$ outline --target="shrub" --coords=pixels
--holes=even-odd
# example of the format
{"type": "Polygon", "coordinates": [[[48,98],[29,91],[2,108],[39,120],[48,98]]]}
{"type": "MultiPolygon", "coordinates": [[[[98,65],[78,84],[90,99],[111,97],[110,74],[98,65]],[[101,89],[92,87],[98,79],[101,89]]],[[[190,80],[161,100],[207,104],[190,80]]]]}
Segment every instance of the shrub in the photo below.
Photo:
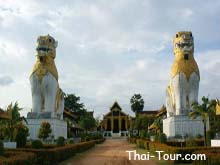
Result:
{"type": "Polygon", "coordinates": [[[147,134],[147,131],[143,130],[141,130],[140,133],[140,138],[146,138],[147,134]]]}
{"type": "Polygon", "coordinates": [[[42,122],[40,128],[39,127],[39,132],[38,137],[44,140],[47,139],[52,131],[50,123],[46,122],[42,122]]]}
{"type": "Polygon", "coordinates": [[[210,130],[206,132],[207,140],[207,145],[210,146],[211,146],[211,139],[214,139],[214,132],[211,130],[210,130]]]}
{"type": "Polygon", "coordinates": [[[15,151],[30,152],[35,153],[37,156],[37,162],[34,164],[45,164],[50,165],[57,164],[62,161],[68,159],[68,158],[73,156],[77,153],[79,153],[89,149],[90,148],[95,146],[96,141],[93,140],[93,141],[79,143],[77,144],[68,144],[64,146],[48,149],[30,149],[32,148],[24,149],[11,149],[11,151],[15,151]]]}
{"type": "Polygon", "coordinates": [[[180,139],[184,138],[180,135],[178,134],[173,137],[176,139],[180,139]]]}
{"type": "Polygon", "coordinates": [[[35,154],[30,152],[26,152],[10,151],[6,151],[5,153],[5,157],[2,159],[0,159],[0,164],[3,165],[1,164],[8,165],[35,165],[36,163],[37,158],[35,154]]]}
{"type": "Polygon", "coordinates": [[[32,145],[32,148],[37,149],[43,148],[43,142],[42,144],[41,140],[34,140],[31,145],[32,145]]]}
{"type": "Polygon", "coordinates": [[[167,142],[167,138],[166,134],[162,133],[160,133],[157,137],[158,142],[162,143],[166,143],[167,142]]]}
{"type": "Polygon", "coordinates": [[[192,164],[195,165],[207,165],[211,164],[216,165],[220,164],[220,150],[218,149],[212,149],[208,150],[203,150],[195,152],[195,154],[205,154],[206,158],[205,160],[194,160],[192,164]]]}
{"type": "Polygon", "coordinates": [[[185,141],[183,142],[176,141],[172,140],[174,141],[168,141],[165,143],[169,146],[180,147],[184,147],[185,145],[185,141]]]}
{"type": "Polygon", "coordinates": [[[131,143],[136,143],[136,141],[137,139],[133,137],[129,137],[131,138],[128,138],[128,141],[131,143]]]}
{"type": "MultiPolygon", "coordinates": [[[[211,150],[214,148],[208,147],[186,147],[182,148],[180,147],[176,147],[168,146],[168,145],[156,142],[153,142],[141,139],[137,139],[136,142],[138,147],[146,149],[152,151],[165,151],[161,154],[164,154],[181,154],[183,158],[186,154],[190,154],[190,155],[195,152],[201,150],[211,150]]],[[[175,160],[175,163],[190,163],[193,161],[188,160],[184,160],[180,159],[181,160],[175,160]]],[[[220,152],[220,148],[219,147],[215,149],[218,149],[220,152]]]]}
{"type": "Polygon", "coordinates": [[[58,137],[58,138],[56,142],[57,146],[64,146],[65,142],[65,138],[62,136],[58,137]]]}
{"type": "Polygon", "coordinates": [[[136,141],[137,147],[142,148],[144,148],[144,140],[140,139],[139,139],[137,140],[136,141]]]}
{"type": "Polygon", "coordinates": [[[4,148],[3,143],[4,142],[0,141],[0,156],[3,155],[4,151],[4,148]]]}
{"type": "Polygon", "coordinates": [[[195,137],[198,139],[201,139],[203,136],[201,134],[197,134],[195,137]]]}
{"type": "Polygon", "coordinates": [[[194,147],[198,146],[195,139],[193,138],[188,138],[186,141],[186,147],[194,147]]]}
{"type": "Polygon", "coordinates": [[[74,144],[74,140],[73,139],[69,139],[68,142],[68,144],[74,144]]]}
{"type": "Polygon", "coordinates": [[[90,134],[81,134],[81,137],[82,141],[88,141],[93,139],[94,141],[94,137],[90,134]]]}
{"type": "Polygon", "coordinates": [[[105,140],[105,138],[100,139],[95,140],[96,142],[96,144],[100,144],[104,142],[105,140]]]}
{"type": "Polygon", "coordinates": [[[25,147],[27,139],[27,137],[29,133],[28,133],[29,131],[27,127],[21,123],[20,123],[16,125],[16,135],[15,139],[17,143],[17,147],[20,148],[25,147]]]}

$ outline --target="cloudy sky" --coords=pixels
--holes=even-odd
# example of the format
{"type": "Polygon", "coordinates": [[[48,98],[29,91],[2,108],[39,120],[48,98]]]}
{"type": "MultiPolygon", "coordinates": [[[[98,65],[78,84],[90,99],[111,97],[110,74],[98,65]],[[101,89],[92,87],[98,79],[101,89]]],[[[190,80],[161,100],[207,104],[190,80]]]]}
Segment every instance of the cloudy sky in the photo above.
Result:
{"type": "Polygon", "coordinates": [[[11,102],[18,101],[21,107],[32,108],[29,76],[35,61],[35,50],[36,40],[39,35],[52,35],[58,42],[56,63],[59,74],[59,80],[61,88],[67,93],[74,93],[79,96],[88,109],[93,109],[96,116],[101,116],[108,111],[113,102],[117,100],[125,112],[131,113],[129,100],[134,93],[141,93],[145,101],[145,110],[152,110],[157,109],[163,105],[165,101],[165,89],[169,82],[170,69],[173,61],[172,44],[171,40],[175,32],[183,30],[188,31],[192,31],[195,39],[195,57],[200,69],[201,74],[200,89],[200,97],[204,95],[213,98],[220,97],[220,9],[220,0],[207,1],[195,0],[162,1],[152,0],[72,0],[66,1],[56,0],[51,0],[46,2],[42,0],[0,0],[0,107],[4,108],[11,102]]]}

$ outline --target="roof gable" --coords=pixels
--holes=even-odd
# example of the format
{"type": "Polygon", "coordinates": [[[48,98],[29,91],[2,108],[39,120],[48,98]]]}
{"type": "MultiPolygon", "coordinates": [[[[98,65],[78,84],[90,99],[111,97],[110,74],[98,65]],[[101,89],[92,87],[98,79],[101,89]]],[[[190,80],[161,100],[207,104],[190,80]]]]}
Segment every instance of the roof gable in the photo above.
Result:
{"type": "Polygon", "coordinates": [[[110,109],[111,111],[116,108],[117,108],[121,111],[122,110],[120,106],[116,100],[110,109]]]}

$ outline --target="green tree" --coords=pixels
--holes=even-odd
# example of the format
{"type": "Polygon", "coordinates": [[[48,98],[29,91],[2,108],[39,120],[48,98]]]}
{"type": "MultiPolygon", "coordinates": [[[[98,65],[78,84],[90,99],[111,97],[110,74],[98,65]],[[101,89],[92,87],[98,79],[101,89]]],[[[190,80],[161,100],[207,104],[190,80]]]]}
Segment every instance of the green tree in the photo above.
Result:
{"type": "Polygon", "coordinates": [[[154,131],[155,129],[155,133],[159,135],[160,134],[162,133],[162,122],[161,117],[159,117],[155,119],[152,125],[153,129],[154,131]]]}
{"type": "Polygon", "coordinates": [[[95,120],[95,125],[97,129],[97,131],[100,131],[100,124],[101,122],[100,117],[96,117],[95,120]]]}
{"type": "Polygon", "coordinates": [[[138,115],[135,119],[134,128],[138,130],[148,130],[148,126],[149,126],[153,123],[154,119],[155,118],[151,115],[144,114],[142,115],[138,115]]]}
{"type": "Polygon", "coordinates": [[[206,133],[207,127],[206,129],[207,123],[207,121],[209,117],[210,113],[212,113],[215,109],[215,107],[213,101],[209,101],[209,99],[203,96],[202,99],[202,103],[200,104],[197,102],[193,103],[192,105],[193,111],[189,113],[189,117],[193,119],[196,119],[197,117],[201,117],[203,123],[204,135],[204,145],[207,146],[207,138],[206,133]]]}
{"type": "Polygon", "coordinates": [[[16,127],[17,124],[23,124],[22,121],[25,121],[27,123],[26,119],[23,117],[21,117],[19,111],[23,109],[22,108],[21,109],[16,101],[14,105],[12,103],[7,107],[7,111],[11,111],[12,112],[11,117],[11,119],[9,120],[3,120],[2,122],[2,126],[4,131],[3,135],[4,133],[4,139],[9,139],[10,141],[14,141],[16,137],[17,128],[16,127]]]}
{"type": "Polygon", "coordinates": [[[16,125],[16,131],[15,135],[16,133],[15,139],[17,143],[17,147],[20,148],[25,147],[27,139],[28,134],[29,136],[29,131],[28,127],[21,123],[20,123],[16,125]]]}
{"type": "Polygon", "coordinates": [[[96,120],[91,116],[87,113],[85,116],[81,117],[79,122],[80,126],[86,130],[86,133],[90,130],[96,126],[96,120]]]}
{"type": "Polygon", "coordinates": [[[65,107],[69,108],[70,110],[74,112],[79,116],[84,116],[86,112],[86,111],[85,107],[83,103],[80,103],[80,97],[75,95],[76,94],[65,94],[65,98],[64,96],[65,102],[65,107]]]}
{"type": "MultiPolygon", "coordinates": [[[[220,115],[216,115],[216,111],[214,110],[210,112],[209,117],[209,122],[210,130],[211,134],[220,133],[220,115]]],[[[210,100],[211,104],[216,107],[216,100],[210,100]]],[[[212,138],[214,138],[213,136],[212,138]]]]}
{"type": "Polygon", "coordinates": [[[131,108],[134,113],[135,113],[136,117],[138,113],[142,111],[143,111],[144,105],[144,101],[141,95],[142,94],[134,94],[130,100],[131,108]]]}
{"type": "Polygon", "coordinates": [[[143,132],[143,131],[148,132],[148,127],[152,124],[154,120],[154,116],[152,115],[142,114],[144,115],[138,115],[133,119],[132,120],[132,129],[134,129],[138,131],[138,135],[140,131],[143,132]]]}
{"type": "Polygon", "coordinates": [[[52,131],[50,123],[46,122],[42,122],[40,128],[39,127],[39,132],[38,136],[41,140],[42,138],[44,142],[49,136],[52,131]]]}

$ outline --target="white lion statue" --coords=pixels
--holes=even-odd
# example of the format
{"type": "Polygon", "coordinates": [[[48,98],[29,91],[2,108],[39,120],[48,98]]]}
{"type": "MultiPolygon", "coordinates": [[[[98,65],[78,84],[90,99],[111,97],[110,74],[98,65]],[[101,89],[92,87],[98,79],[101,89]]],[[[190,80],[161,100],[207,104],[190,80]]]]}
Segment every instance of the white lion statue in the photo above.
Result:
{"type": "Polygon", "coordinates": [[[173,43],[174,47],[174,54],[175,58],[171,71],[171,75],[170,84],[167,89],[166,92],[166,99],[167,117],[173,116],[176,115],[187,115],[191,110],[192,112],[192,103],[198,101],[199,84],[200,78],[199,69],[196,62],[194,58],[194,44],[193,37],[191,32],[181,31],[183,32],[178,32],[174,37],[173,43]]]}
{"type": "Polygon", "coordinates": [[[58,79],[58,75],[56,67],[54,60],[56,56],[56,52],[57,42],[54,38],[49,35],[45,36],[39,36],[37,40],[37,45],[36,49],[37,53],[36,58],[37,56],[37,60],[33,68],[30,78],[31,87],[32,95],[32,113],[39,118],[43,118],[46,114],[47,118],[49,113],[49,117],[54,118],[63,119],[64,103],[64,95],[62,91],[59,87],[58,79]]]}

